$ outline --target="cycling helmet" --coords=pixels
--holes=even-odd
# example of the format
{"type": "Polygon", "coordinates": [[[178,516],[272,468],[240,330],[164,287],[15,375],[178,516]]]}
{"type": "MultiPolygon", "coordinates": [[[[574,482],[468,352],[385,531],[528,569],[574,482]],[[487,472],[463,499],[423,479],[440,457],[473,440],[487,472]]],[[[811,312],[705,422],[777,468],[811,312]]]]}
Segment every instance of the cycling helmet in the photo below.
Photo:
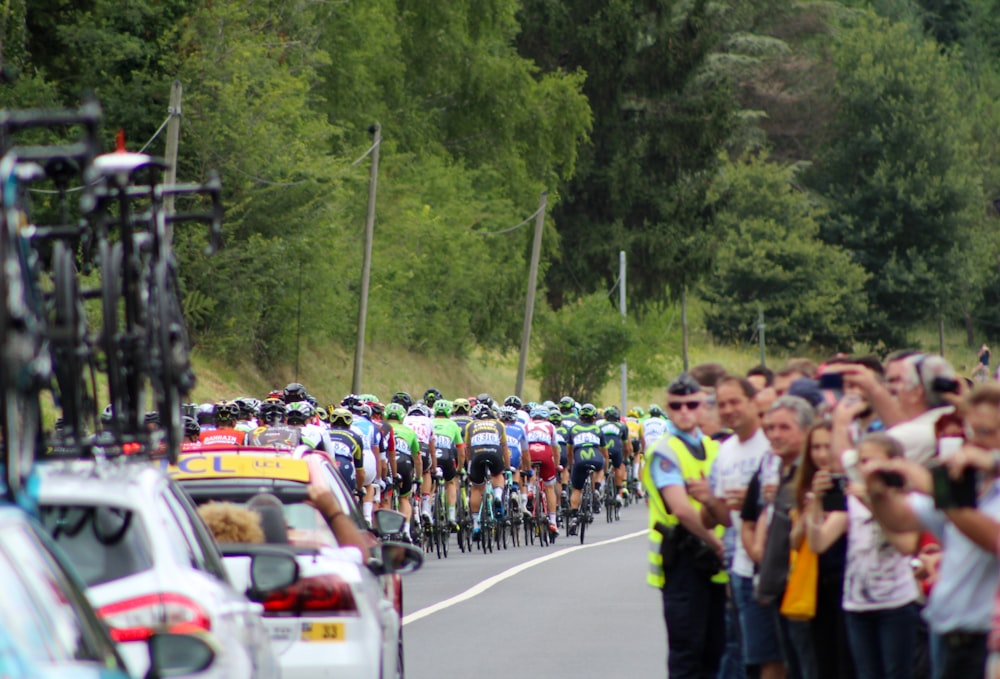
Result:
{"type": "Polygon", "coordinates": [[[361,398],[356,394],[351,393],[345,396],[340,402],[340,406],[350,409],[350,408],[359,404],[362,402],[361,398]]]}
{"type": "Polygon", "coordinates": [[[541,404],[550,410],[558,407],[556,403],[550,400],[546,400],[541,404]]]}
{"type": "Polygon", "coordinates": [[[442,393],[438,389],[434,388],[429,388],[424,392],[423,399],[425,403],[429,406],[433,406],[437,401],[443,398],[442,393]]]}
{"type": "Polygon", "coordinates": [[[504,400],[503,405],[507,407],[512,407],[516,410],[521,408],[523,404],[520,398],[516,395],[511,395],[504,400]]]}
{"type": "Polygon", "coordinates": [[[430,412],[424,404],[420,403],[414,403],[407,411],[407,416],[429,416],[430,412]]]}
{"type": "Polygon", "coordinates": [[[353,416],[350,411],[339,406],[329,413],[329,421],[331,426],[349,428],[353,421],[353,416]]]}
{"type": "Polygon", "coordinates": [[[546,420],[549,416],[549,410],[543,406],[537,405],[530,410],[530,415],[533,420],[546,420]]]}
{"type": "Polygon", "coordinates": [[[361,394],[359,397],[363,402],[370,403],[379,401],[378,397],[373,394],[368,393],[364,394],[361,394]]]}
{"type": "Polygon", "coordinates": [[[392,402],[400,405],[403,407],[404,411],[409,409],[414,403],[414,402],[410,394],[404,391],[399,391],[394,394],[392,398],[392,402]]]}
{"type": "Polygon", "coordinates": [[[509,406],[504,406],[500,408],[500,420],[506,423],[510,423],[516,421],[517,417],[517,409],[513,407],[509,406]]]}
{"type": "Polygon", "coordinates": [[[539,404],[533,401],[529,401],[524,404],[521,409],[530,414],[531,410],[538,406],[539,404]]]}
{"type": "Polygon", "coordinates": [[[558,408],[549,409],[548,420],[558,427],[561,423],[563,418],[561,413],[558,408]]]}
{"type": "Polygon", "coordinates": [[[198,408],[196,419],[200,425],[209,424],[214,424],[216,421],[216,405],[209,403],[203,403],[198,408]]]}
{"type": "Polygon", "coordinates": [[[285,404],[279,398],[269,398],[260,405],[259,414],[263,422],[268,425],[272,425],[279,424],[285,421],[286,412],[287,412],[285,404]]]}
{"type": "Polygon", "coordinates": [[[634,407],[630,409],[629,409],[627,413],[627,417],[632,418],[638,418],[639,416],[638,409],[634,407]]]}
{"type": "Polygon", "coordinates": [[[650,417],[665,417],[665,413],[659,406],[655,404],[651,404],[649,407],[649,413],[650,417]]]}
{"type": "Polygon", "coordinates": [[[442,398],[435,401],[433,411],[435,416],[443,416],[445,417],[450,416],[452,409],[452,403],[442,398]]]}
{"type": "Polygon", "coordinates": [[[254,417],[257,413],[260,404],[259,400],[248,397],[241,397],[234,400],[239,409],[239,418],[245,420],[254,417]]]}
{"type": "Polygon", "coordinates": [[[488,406],[493,406],[494,402],[492,398],[489,394],[485,393],[481,393],[475,399],[477,404],[484,404],[488,406]]]}
{"type": "Polygon", "coordinates": [[[198,436],[201,430],[200,426],[195,418],[186,415],[183,419],[184,436],[187,437],[198,436]]]}
{"type": "Polygon", "coordinates": [[[294,425],[300,425],[305,424],[307,420],[315,414],[315,411],[310,403],[306,401],[300,401],[288,404],[286,418],[288,423],[294,425]]]}
{"type": "Polygon", "coordinates": [[[158,411],[151,411],[144,414],[144,423],[148,425],[149,424],[160,425],[160,417],[158,411]]]}
{"type": "Polygon", "coordinates": [[[372,411],[373,416],[381,417],[384,414],[386,405],[377,400],[371,402],[367,402],[372,411]]]}
{"type": "Polygon", "coordinates": [[[493,412],[489,405],[482,403],[477,403],[475,407],[473,407],[471,415],[475,419],[480,420],[493,419],[493,412]]]}
{"type": "Polygon", "coordinates": [[[620,421],[620,413],[619,409],[615,406],[610,406],[604,409],[603,414],[604,418],[609,421],[620,421]]]}
{"type": "Polygon", "coordinates": [[[319,404],[318,399],[311,395],[307,395],[305,400],[312,405],[314,409],[319,409],[319,404]]]}
{"type": "Polygon", "coordinates": [[[355,416],[362,417],[366,418],[370,420],[372,417],[372,408],[368,404],[364,403],[359,403],[358,405],[350,409],[349,409],[355,416]]]}
{"type": "Polygon", "coordinates": [[[216,405],[215,412],[215,418],[218,423],[233,423],[238,419],[239,413],[239,407],[235,402],[229,401],[221,401],[216,405]]]}
{"type": "Polygon", "coordinates": [[[385,406],[385,420],[395,420],[402,422],[405,416],[405,410],[401,404],[393,402],[385,406]]]}
{"type": "MultiPolygon", "coordinates": [[[[325,409],[314,406],[315,416],[322,422],[329,422],[329,414],[325,409]]],[[[310,405],[314,405],[311,402],[310,405]]]]}
{"type": "Polygon", "coordinates": [[[472,407],[468,399],[462,398],[457,398],[452,404],[453,414],[460,415],[469,415],[472,407]]]}
{"type": "Polygon", "coordinates": [[[575,401],[572,397],[568,396],[564,396],[559,400],[558,405],[559,408],[562,413],[567,413],[573,410],[575,406],[575,401]]]}
{"type": "Polygon", "coordinates": [[[280,389],[274,389],[269,392],[267,399],[274,399],[283,400],[283,391],[280,389]]]}
{"type": "Polygon", "coordinates": [[[288,404],[305,401],[308,395],[308,394],[304,386],[299,383],[295,382],[287,385],[282,392],[282,398],[286,404],[288,404]]]}
{"type": "Polygon", "coordinates": [[[597,415],[597,409],[592,403],[585,403],[580,409],[579,414],[580,418],[585,421],[593,421],[597,415]]]}

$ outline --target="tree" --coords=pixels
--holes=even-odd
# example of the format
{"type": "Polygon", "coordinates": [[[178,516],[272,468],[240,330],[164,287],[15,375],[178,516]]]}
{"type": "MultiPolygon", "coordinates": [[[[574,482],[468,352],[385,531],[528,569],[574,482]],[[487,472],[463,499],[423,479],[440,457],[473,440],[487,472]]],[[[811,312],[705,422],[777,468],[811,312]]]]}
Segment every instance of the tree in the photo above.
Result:
{"type": "Polygon", "coordinates": [[[955,84],[963,78],[960,65],[950,54],[942,54],[936,43],[915,39],[911,28],[863,13],[838,33],[833,54],[838,74],[835,95],[839,101],[835,133],[810,176],[813,185],[826,196],[829,212],[823,219],[821,233],[826,242],[842,246],[871,276],[867,292],[872,311],[868,328],[888,345],[903,343],[906,330],[918,322],[964,309],[974,292],[962,284],[963,272],[970,267],[969,255],[975,252],[974,234],[984,220],[984,202],[967,112],[955,84]]]}
{"type": "Polygon", "coordinates": [[[867,276],[842,248],[824,243],[819,239],[818,212],[811,197],[794,186],[795,167],[772,163],[761,155],[726,164],[716,179],[708,196],[720,228],[727,234],[720,245],[712,271],[702,285],[702,295],[710,305],[705,315],[707,329],[722,341],[744,341],[755,326],[759,310],[765,312],[768,343],[789,349],[806,347],[836,349],[851,346],[864,319],[866,302],[864,292],[867,276]]]}
{"type": "Polygon", "coordinates": [[[531,372],[541,380],[541,399],[556,399],[568,394],[582,402],[594,400],[610,378],[612,370],[621,362],[631,346],[633,334],[602,293],[596,293],[564,306],[557,311],[542,316],[539,323],[540,353],[537,365],[531,372]]]}

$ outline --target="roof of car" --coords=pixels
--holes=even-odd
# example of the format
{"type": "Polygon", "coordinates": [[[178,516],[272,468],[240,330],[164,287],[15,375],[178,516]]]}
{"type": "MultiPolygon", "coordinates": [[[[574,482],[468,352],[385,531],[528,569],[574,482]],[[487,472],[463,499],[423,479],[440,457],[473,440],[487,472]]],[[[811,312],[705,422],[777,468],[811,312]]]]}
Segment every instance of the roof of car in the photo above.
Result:
{"type": "Polygon", "coordinates": [[[65,460],[43,461],[36,466],[40,484],[40,493],[43,502],[54,495],[101,503],[149,498],[155,489],[168,481],[168,477],[158,464],[153,464],[148,459],[130,458],[117,458],[109,460],[65,460]]]}
{"type": "Polygon", "coordinates": [[[295,459],[285,454],[275,454],[272,450],[250,454],[243,452],[236,454],[229,451],[221,452],[189,453],[181,455],[177,464],[166,467],[167,473],[176,480],[181,481],[217,479],[264,479],[308,483],[310,478],[309,466],[305,460],[295,459]]]}

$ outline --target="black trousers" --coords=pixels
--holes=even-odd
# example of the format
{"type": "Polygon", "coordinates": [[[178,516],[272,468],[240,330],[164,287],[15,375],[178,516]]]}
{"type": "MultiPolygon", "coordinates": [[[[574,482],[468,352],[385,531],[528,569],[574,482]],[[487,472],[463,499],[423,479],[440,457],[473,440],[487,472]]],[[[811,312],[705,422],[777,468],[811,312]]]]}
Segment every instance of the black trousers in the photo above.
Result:
{"type": "Polygon", "coordinates": [[[668,637],[668,654],[667,665],[670,679],[715,679],[725,647],[726,638],[725,621],[725,585],[711,582],[710,578],[694,569],[691,558],[686,553],[680,553],[673,567],[666,572],[666,581],[662,591],[665,621],[668,637]]]}

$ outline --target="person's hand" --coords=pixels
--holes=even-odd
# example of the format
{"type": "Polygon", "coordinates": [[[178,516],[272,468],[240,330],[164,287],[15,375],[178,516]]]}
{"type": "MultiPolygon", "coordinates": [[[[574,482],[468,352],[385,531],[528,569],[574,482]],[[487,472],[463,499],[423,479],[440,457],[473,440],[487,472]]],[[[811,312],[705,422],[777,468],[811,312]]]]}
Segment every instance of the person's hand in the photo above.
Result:
{"type": "Polygon", "coordinates": [[[743,488],[733,488],[727,489],[725,498],[728,509],[732,511],[739,511],[743,506],[747,490],[744,486],[743,488]]]}
{"type": "Polygon", "coordinates": [[[833,364],[823,369],[827,372],[840,372],[843,374],[845,386],[855,387],[863,393],[867,395],[873,393],[881,387],[877,376],[872,370],[861,364],[833,364]]]}
{"type": "Polygon", "coordinates": [[[778,484],[771,482],[773,483],[768,483],[763,486],[763,496],[765,503],[769,504],[773,502],[775,498],[778,486],[778,484]]]}
{"type": "Polygon", "coordinates": [[[966,444],[949,457],[946,462],[950,478],[959,481],[967,468],[971,467],[988,472],[992,472],[994,467],[994,459],[992,453],[976,446],[966,444]]]}
{"type": "Polygon", "coordinates": [[[690,496],[702,504],[706,504],[710,502],[713,497],[708,481],[704,477],[702,473],[701,478],[687,482],[687,491],[690,496]]]}
{"type": "Polygon", "coordinates": [[[815,497],[821,499],[824,495],[833,485],[830,473],[826,470],[817,470],[813,477],[811,489],[815,497]]]}
{"type": "Polygon", "coordinates": [[[720,560],[724,560],[724,546],[721,540],[713,533],[711,536],[711,540],[709,544],[713,549],[716,555],[720,560]]]}
{"type": "Polygon", "coordinates": [[[837,403],[832,412],[832,417],[834,425],[845,427],[849,425],[868,407],[866,402],[855,394],[848,394],[837,403]]]}

